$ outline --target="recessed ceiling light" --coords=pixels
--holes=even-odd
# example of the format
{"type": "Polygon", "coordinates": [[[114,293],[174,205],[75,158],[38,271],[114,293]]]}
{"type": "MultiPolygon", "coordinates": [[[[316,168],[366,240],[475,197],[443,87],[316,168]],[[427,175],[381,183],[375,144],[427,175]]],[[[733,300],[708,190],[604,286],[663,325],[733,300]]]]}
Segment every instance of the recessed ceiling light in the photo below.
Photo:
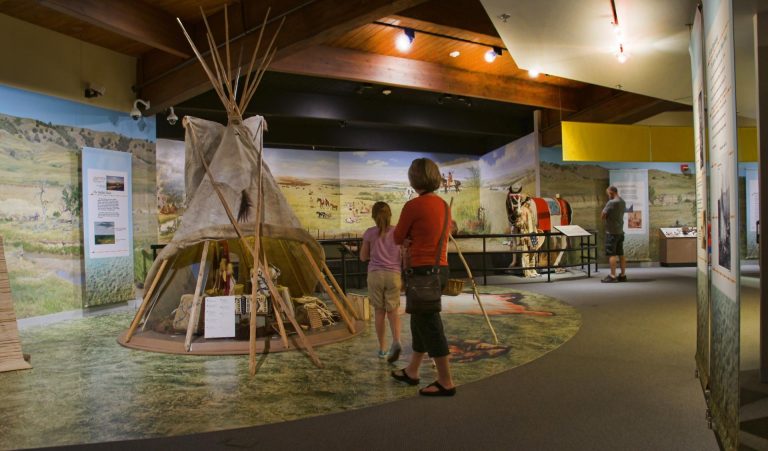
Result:
{"type": "Polygon", "coordinates": [[[385,89],[382,89],[381,93],[386,96],[390,95],[392,92],[392,90],[388,88],[383,88],[385,89]]]}
{"type": "Polygon", "coordinates": [[[456,57],[460,56],[460,52],[457,50],[455,50],[449,53],[449,54],[452,58],[456,58],[456,57]]]}

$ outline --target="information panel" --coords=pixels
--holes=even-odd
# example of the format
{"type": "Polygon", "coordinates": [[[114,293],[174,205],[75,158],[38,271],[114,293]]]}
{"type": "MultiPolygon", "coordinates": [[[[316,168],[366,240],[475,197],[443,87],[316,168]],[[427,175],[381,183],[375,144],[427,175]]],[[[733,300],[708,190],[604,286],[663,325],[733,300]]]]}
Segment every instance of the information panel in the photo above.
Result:
{"type": "Polygon", "coordinates": [[[713,427],[725,449],[738,449],[739,421],[739,365],[740,360],[739,251],[736,106],[734,47],[732,12],[732,2],[728,0],[704,0],[703,7],[706,65],[707,118],[709,143],[710,207],[712,245],[710,298],[711,302],[710,406],[713,417],[713,427]]]}
{"type": "Polygon", "coordinates": [[[626,209],[624,217],[624,225],[625,239],[624,248],[625,254],[629,260],[649,260],[649,224],[648,179],[648,169],[621,169],[610,171],[610,184],[617,187],[619,195],[626,203],[626,209]]]}
{"type": "Polygon", "coordinates": [[[708,183],[705,99],[705,80],[702,18],[701,11],[697,8],[694,24],[691,30],[691,38],[689,48],[692,72],[694,135],[695,154],[696,196],[696,221],[697,229],[701,232],[697,241],[696,259],[697,263],[697,336],[696,359],[697,370],[703,390],[708,389],[709,382],[710,326],[710,303],[709,244],[708,183]]]}
{"type": "Polygon", "coordinates": [[[83,220],[85,259],[85,307],[121,302],[133,298],[133,259],[131,153],[84,147],[82,152],[83,196],[83,220]]]}

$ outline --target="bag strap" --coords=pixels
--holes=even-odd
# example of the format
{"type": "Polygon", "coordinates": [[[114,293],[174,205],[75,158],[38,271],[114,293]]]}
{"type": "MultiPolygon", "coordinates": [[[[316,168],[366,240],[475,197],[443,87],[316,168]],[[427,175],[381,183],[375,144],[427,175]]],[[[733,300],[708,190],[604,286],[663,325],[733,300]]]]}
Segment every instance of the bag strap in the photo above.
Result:
{"type": "Polygon", "coordinates": [[[436,257],[435,264],[432,271],[436,272],[439,270],[439,266],[441,254],[442,254],[443,246],[448,225],[449,209],[448,204],[443,200],[445,208],[444,222],[443,227],[440,238],[438,244],[438,249],[436,257]]]}

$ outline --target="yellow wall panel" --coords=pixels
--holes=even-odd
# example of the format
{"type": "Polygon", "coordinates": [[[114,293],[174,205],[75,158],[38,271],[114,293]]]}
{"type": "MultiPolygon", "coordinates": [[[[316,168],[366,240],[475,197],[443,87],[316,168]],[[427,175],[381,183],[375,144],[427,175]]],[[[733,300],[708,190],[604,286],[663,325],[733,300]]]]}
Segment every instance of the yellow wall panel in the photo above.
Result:
{"type": "Polygon", "coordinates": [[[131,89],[136,79],[136,59],[131,57],[54,32],[5,15],[0,14],[0,55],[3,55],[3,62],[0,66],[0,83],[10,86],[114,110],[127,112],[131,109],[135,96],[131,89]],[[107,88],[104,96],[92,99],[85,99],[83,94],[87,82],[92,82],[107,88]]]}
{"type": "MultiPolygon", "coordinates": [[[[694,139],[692,127],[673,127],[603,124],[568,122],[562,122],[562,144],[564,161],[638,162],[694,162],[694,139]]],[[[738,132],[739,162],[757,162],[757,136],[755,128],[740,128],[738,132]]]]}
{"type": "Polygon", "coordinates": [[[650,161],[649,147],[650,143],[650,137],[645,127],[626,125],[562,122],[562,144],[564,161],[609,161],[646,162],[650,161]]]}
{"type": "Polygon", "coordinates": [[[738,128],[738,158],[739,162],[758,162],[757,137],[756,128],[738,128]]]}
{"type": "Polygon", "coordinates": [[[694,139],[692,127],[673,127],[660,126],[656,127],[647,127],[649,131],[651,144],[650,149],[650,161],[657,162],[687,162],[694,161],[694,139]]]}

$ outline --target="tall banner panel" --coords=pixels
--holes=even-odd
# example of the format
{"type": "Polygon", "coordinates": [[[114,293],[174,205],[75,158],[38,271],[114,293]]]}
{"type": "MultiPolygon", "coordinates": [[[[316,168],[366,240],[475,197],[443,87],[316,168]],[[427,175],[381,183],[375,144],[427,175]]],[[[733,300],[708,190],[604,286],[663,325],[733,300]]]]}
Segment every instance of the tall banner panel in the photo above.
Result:
{"type": "Polygon", "coordinates": [[[708,224],[709,225],[708,204],[706,133],[705,94],[705,80],[702,19],[701,11],[697,9],[690,40],[689,51],[691,59],[693,98],[694,135],[696,188],[696,224],[698,232],[697,255],[697,343],[695,356],[698,375],[703,389],[707,390],[709,382],[710,329],[709,270],[708,224]]]}
{"type": "Polygon", "coordinates": [[[624,230],[625,234],[624,251],[628,260],[649,260],[649,213],[648,190],[648,169],[618,169],[610,171],[610,183],[618,189],[619,196],[623,198],[626,203],[626,211],[624,217],[624,230]]]}
{"type": "Polygon", "coordinates": [[[749,168],[745,170],[746,204],[746,239],[747,251],[746,258],[758,258],[759,252],[757,239],[758,227],[758,223],[760,216],[760,198],[758,172],[757,168],[753,169],[749,168]]]}
{"type": "Polygon", "coordinates": [[[84,307],[89,307],[125,301],[133,297],[133,235],[132,212],[132,165],[130,153],[85,147],[82,152],[83,202],[85,281],[85,292],[84,307]]]}
{"type": "Polygon", "coordinates": [[[734,50],[732,0],[704,0],[703,7],[705,42],[709,142],[710,180],[711,195],[710,200],[712,246],[711,275],[711,348],[710,373],[711,407],[714,428],[725,449],[737,449],[739,425],[739,342],[740,332],[739,279],[740,275],[738,211],[737,141],[734,50]]]}

